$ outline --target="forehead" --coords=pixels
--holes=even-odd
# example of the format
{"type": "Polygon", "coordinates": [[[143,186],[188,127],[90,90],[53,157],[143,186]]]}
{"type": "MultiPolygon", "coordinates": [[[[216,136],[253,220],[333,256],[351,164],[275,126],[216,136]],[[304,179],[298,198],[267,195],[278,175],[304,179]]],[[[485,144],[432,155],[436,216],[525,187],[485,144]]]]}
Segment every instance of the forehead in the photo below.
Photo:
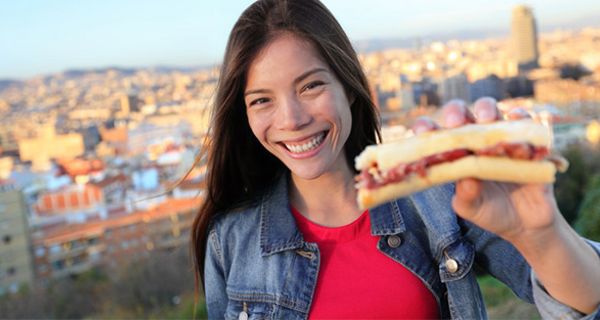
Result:
{"type": "Polygon", "coordinates": [[[284,77],[296,76],[312,68],[319,67],[329,70],[328,66],[315,47],[311,42],[307,40],[289,33],[284,33],[273,38],[257,55],[251,63],[248,70],[247,81],[248,87],[255,82],[271,80],[281,81],[284,77]]]}

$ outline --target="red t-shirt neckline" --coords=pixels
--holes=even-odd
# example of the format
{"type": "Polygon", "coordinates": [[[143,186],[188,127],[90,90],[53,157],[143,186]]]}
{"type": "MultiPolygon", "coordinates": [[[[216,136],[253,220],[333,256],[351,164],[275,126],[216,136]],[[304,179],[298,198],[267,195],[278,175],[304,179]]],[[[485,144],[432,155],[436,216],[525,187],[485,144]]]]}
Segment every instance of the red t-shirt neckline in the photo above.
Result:
{"type": "Polygon", "coordinates": [[[370,234],[369,211],[367,210],[362,213],[357,219],[350,223],[342,226],[334,227],[329,227],[320,225],[310,220],[293,207],[290,207],[299,228],[304,237],[305,241],[309,242],[324,243],[343,243],[355,240],[366,234],[370,234]]]}
{"type": "Polygon", "coordinates": [[[421,279],[401,264],[379,251],[378,246],[381,237],[372,235],[369,210],[365,211],[354,221],[346,225],[335,227],[323,226],[311,221],[291,206],[292,213],[305,240],[317,244],[321,261],[316,286],[309,314],[309,319],[432,319],[440,317],[436,299],[421,279]]]}

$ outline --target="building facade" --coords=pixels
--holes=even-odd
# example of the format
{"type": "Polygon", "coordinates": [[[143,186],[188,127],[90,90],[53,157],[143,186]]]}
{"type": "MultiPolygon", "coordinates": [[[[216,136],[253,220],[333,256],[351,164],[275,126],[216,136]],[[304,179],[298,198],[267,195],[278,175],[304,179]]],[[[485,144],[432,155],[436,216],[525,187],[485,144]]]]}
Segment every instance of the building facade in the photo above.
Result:
{"type": "Polygon", "coordinates": [[[76,228],[72,226],[63,226],[49,230],[37,230],[33,237],[33,249],[35,257],[36,273],[36,278],[43,282],[53,278],[58,278],[87,271],[94,267],[104,267],[113,268],[121,266],[132,260],[140,259],[147,256],[154,250],[168,250],[187,245],[194,216],[201,203],[200,197],[191,199],[170,199],[150,210],[136,212],[106,219],[79,224],[76,228]]]}
{"type": "Polygon", "coordinates": [[[33,283],[33,266],[30,248],[30,243],[29,232],[27,222],[27,207],[25,203],[23,195],[20,191],[13,189],[11,185],[5,184],[0,184],[0,295],[7,293],[15,293],[23,286],[31,286],[33,283]]]}

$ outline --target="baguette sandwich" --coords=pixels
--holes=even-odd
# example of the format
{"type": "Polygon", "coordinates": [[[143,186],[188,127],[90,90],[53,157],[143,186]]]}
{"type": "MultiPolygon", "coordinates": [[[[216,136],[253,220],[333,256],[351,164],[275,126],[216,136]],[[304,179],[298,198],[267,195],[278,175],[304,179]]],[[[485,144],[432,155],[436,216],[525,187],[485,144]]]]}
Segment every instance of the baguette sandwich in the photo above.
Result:
{"type": "Polygon", "coordinates": [[[557,155],[549,154],[552,136],[548,128],[530,119],[512,121],[503,121],[486,124],[471,124],[456,128],[429,132],[393,143],[368,146],[355,160],[356,169],[361,172],[357,177],[358,203],[361,208],[370,208],[385,202],[411,194],[433,186],[467,178],[526,184],[527,183],[554,183],[556,171],[565,172],[569,164],[565,159],[557,155]]]}

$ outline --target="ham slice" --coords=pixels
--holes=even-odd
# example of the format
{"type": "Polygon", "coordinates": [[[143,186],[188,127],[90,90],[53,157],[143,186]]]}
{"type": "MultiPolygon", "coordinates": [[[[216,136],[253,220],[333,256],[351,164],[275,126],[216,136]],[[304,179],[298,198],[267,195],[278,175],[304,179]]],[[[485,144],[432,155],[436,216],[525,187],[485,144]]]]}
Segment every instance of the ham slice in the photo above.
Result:
{"type": "Polygon", "coordinates": [[[517,160],[526,160],[537,161],[545,159],[549,156],[549,151],[547,147],[539,146],[535,146],[529,143],[500,143],[492,147],[476,151],[465,149],[456,149],[429,156],[414,162],[401,164],[385,172],[381,172],[375,163],[372,167],[362,171],[358,178],[358,183],[361,187],[369,189],[375,189],[392,183],[396,183],[400,182],[409,176],[416,173],[425,178],[427,174],[427,168],[442,163],[451,162],[470,155],[475,155],[485,157],[505,157],[517,160]]]}

